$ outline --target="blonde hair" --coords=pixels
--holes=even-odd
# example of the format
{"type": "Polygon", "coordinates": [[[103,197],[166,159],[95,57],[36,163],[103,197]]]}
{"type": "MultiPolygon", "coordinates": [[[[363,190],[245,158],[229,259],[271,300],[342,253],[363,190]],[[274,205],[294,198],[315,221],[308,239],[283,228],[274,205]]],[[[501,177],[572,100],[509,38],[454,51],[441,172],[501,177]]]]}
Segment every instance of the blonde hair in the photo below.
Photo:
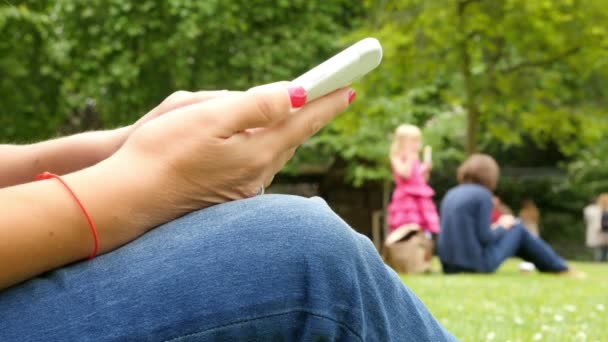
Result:
{"type": "Polygon", "coordinates": [[[600,194],[597,200],[597,203],[599,207],[603,210],[608,210],[608,193],[604,193],[600,194]]]}
{"type": "Polygon", "coordinates": [[[402,141],[408,138],[417,138],[421,139],[422,135],[421,130],[417,126],[409,124],[403,124],[399,126],[395,131],[392,144],[390,150],[390,157],[394,157],[398,155],[400,151],[402,141]]]}

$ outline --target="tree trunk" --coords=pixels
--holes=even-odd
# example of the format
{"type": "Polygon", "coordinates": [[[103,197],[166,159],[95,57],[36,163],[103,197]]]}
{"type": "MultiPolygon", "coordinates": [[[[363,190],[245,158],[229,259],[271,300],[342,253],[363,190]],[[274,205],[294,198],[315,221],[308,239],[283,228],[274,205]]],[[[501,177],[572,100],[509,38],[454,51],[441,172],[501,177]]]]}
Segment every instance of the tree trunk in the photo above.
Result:
{"type": "Polygon", "coordinates": [[[468,155],[472,154],[476,152],[479,111],[477,104],[473,76],[471,72],[471,60],[468,48],[468,35],[466,29],[466,23],[465,10],[470,1],[462,1],[457,3],[458,20],[458,24],[457,28],[459,31],[461,39],[460,38],[459,46],[461,57],[461,72],[464,80],[465,100],[465,106],[467,113],[466,151],[468,155]]]}

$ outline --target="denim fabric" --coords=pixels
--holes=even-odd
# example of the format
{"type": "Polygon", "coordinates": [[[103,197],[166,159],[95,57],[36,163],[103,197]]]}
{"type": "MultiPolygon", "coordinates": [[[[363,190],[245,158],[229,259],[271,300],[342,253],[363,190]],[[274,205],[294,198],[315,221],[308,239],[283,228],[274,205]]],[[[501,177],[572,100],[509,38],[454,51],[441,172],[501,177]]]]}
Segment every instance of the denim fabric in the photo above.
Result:
{"type": "Polygon", "coordinates": [[[328,208],[323,200],[281,195],[266,195],[244,200],[231,202],[195,212],[159,227],[121,248],[92,260],[65,267],[0,292],[0,341],[228,341],[232,340],[289,341],[450,341],[455,339],[439,325],[422,303],[401,281],[395,272],[384,265],[369,239],[355,232],[328,208]]]}
{"type": "MultiPolygon", "coordinates": [[[[567,264],[547,243],[531,234],[522,224],[517,224],[510,229],[505,231],[496,242],[485,249],[486,261],[486,272],[495,272],[506,259],[513,256],[516,256],[533,263],[540,272],[558,272],[567,270],[567,264]]],[[[447,274],[468,273],[474,273],[478,271],[463,267],[442,262],[443,272],[447,274]]]]}
{"type": "Polygon", "coordinates": [[[487,260],[487,267],[492,272],[496,270],[506,259],[512,256],[516,256],[534,264],[539,271],[544,272],[557,272],[564,271],[568,269],[566,262],[543,240],[534,236],[521,224],[516,224],[510,229],[506,230],[502,237],[493,244],[486,247],[485,252],[487,260]]]}
{"type": "Polygon", "coordinates": [[[442,263],[442,272],[448,275],[452,274],[467,273],[477,273],[477,271],[473,269],[470,269],[462,267],[461,266],[442,263]]]}

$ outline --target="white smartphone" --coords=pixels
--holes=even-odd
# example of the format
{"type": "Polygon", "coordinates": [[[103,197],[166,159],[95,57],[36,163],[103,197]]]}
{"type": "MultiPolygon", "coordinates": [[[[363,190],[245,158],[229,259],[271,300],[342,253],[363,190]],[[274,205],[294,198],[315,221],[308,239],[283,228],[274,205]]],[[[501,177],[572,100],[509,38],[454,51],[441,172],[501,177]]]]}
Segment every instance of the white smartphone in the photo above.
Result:
{"type": "Polygon", "coordinates": [[[432,147],[428,145],[424,147],[424,152],[423,161],[426,163],[431,163],[432,161],[432,147]]]}
{"type": "Polygon", "coordinates": [[[311,101],[348,85],[377,67],[380,63],[382,59],[382,47],[377,39],[373,38],[366,38],[356,43],[302,75],[292,81],[292,84],[303,87],[307,92],[307,102],[311,101]]]}

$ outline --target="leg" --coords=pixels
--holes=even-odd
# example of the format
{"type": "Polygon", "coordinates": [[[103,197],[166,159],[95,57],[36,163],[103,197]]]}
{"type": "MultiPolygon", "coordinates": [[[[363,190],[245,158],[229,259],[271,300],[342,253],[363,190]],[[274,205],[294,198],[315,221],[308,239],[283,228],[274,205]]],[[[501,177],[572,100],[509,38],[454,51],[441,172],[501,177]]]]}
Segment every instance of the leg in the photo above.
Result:
{"type": "Polygon", "coordinates": [[[488,268],[489,272],[494,272],[508,257],[515,256],[519,257],[534,264],[539,271],[544,272],[557,272],[566,271],[568,268],[565,262],[544,240],[534,237],[522,224],[516,224],[510,229],[496,242],[486,248],[486,258],[488,261],[488,268]]]}
{"type": "Polygon", "coordinates": [[[602,257],[603,251],[601,246],[597,246],[599,247],[594,247],[594,259],[596,262],[600,262],[602,261],[602,257]]]}
{"type": "Polygon", "coordinates": [[[470,269],[465,268],[455,265],[448,264],[444,263],[442,263],[442,267],[443,273],[448,274],[472,273],[477,273],[477,271],[470,269]]]}
{"type": "Polygon", "coordinates": [[[72,265],[0,292],[0,340],[92,341],[107,340],[289,340],[394,341],[401,340],[440,341],[453,339],[436,321],[420,301],[381,260],[370,241],[352,230],[319,199],[307,199],[291,196],[268,195],[228,203],[193,213],[157,228],[132,243],[92,261],[72,265]]]}

